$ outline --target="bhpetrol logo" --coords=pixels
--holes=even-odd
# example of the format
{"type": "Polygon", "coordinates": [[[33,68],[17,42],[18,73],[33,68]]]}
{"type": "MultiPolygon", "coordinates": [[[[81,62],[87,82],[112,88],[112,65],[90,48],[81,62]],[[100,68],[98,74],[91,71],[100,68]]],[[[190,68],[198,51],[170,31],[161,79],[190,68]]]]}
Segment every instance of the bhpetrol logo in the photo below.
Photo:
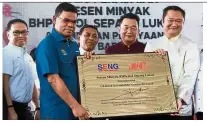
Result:
{"type": "Polygon", "coordinates": [[[140,61],[142,62],[131,63],[129,66],[129,70],[146,70],[149,66],[146,62],[140,61]]]}
{"type": "Polygon", "coordinates": [[[113,64],[99,64],[97,65],[97,69],[100,71],[118,71],[119,67],[119,65],[115,63],[113,64]]]}

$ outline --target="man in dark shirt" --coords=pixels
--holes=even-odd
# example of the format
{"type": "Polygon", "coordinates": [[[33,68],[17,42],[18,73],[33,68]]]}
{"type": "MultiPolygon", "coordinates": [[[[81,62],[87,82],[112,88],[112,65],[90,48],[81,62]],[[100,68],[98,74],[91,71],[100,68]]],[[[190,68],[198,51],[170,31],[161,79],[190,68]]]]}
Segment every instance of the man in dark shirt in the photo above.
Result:
{"type": "Polygon", "coordinates": [[[140,20],[138,16],[134,14],[130,13],[121,16],[120,21],[120,25],[119,32],[120,30],[121,41],[117,44],[109,47],[105,49],[105,53],[108,54],[120,54],[137,53],[143,53],[145,48],[145,44],[142,43],[137,40],[137,38],[139,34],[139,20],[140,20]]]}
{"type": "MultiPolygon", "coordinates": [[[[119,32],[120,30],[121,41],[117,44],[109,47],[105,49],[105,53],[108,54],[122,54],[139,53],[144,53],[145,45],[137,40],[137,38],[139,34],[139,18],[137,15],[130,13],[123,15],[120,19],[120,25],[119,32]]],[[[108,118],[111,120],[128,120],[145,119],[151,119],[151,117],[139,116],[133,116],[129,117],[121,116],[123,117],[118,117],[108,118]]]]}

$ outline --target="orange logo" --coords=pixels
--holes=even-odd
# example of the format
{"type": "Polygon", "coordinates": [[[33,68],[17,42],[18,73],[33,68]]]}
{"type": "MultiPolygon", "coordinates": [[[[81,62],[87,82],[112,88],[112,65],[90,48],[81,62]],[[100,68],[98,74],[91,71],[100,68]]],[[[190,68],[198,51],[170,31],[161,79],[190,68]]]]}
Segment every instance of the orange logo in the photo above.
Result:
{"type": "Polygon", "coordinates": [[[146,62],[136,62],[138,63],[133,63],[129,66],[129,70],[146,70],[147,66],[146,68],[146,62]]]}

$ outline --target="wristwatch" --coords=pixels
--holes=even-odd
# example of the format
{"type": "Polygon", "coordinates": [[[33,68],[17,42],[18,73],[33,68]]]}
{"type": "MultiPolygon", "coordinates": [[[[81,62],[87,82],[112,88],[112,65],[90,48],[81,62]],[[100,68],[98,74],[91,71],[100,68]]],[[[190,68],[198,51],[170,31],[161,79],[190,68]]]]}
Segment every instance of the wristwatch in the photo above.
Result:
{"type": "Polygon", "coordinates": [[[40,107],[36,107],[35,111],[40,110],[40,107]]]}

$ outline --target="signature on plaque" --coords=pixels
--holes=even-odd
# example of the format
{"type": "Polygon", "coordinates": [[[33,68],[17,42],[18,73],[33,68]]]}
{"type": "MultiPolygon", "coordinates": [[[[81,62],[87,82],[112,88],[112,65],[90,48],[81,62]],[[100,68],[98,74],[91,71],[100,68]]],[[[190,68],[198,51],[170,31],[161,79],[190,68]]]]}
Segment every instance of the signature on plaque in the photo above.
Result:
{"type": "Polygon", "coordinates": [[[141,88],[135,89],[129,89],[131,88],[123,90],[124,93],[120,94],[122,95],[118,95],[112,98],[104,100],[100,100],[102,101],[117,100],[123,100],[128,99],[134,97],[136,97],[136,95],[140,94],[140,93],[145,91],[149,89],[145,88],[139,87],[141,88]]]}

